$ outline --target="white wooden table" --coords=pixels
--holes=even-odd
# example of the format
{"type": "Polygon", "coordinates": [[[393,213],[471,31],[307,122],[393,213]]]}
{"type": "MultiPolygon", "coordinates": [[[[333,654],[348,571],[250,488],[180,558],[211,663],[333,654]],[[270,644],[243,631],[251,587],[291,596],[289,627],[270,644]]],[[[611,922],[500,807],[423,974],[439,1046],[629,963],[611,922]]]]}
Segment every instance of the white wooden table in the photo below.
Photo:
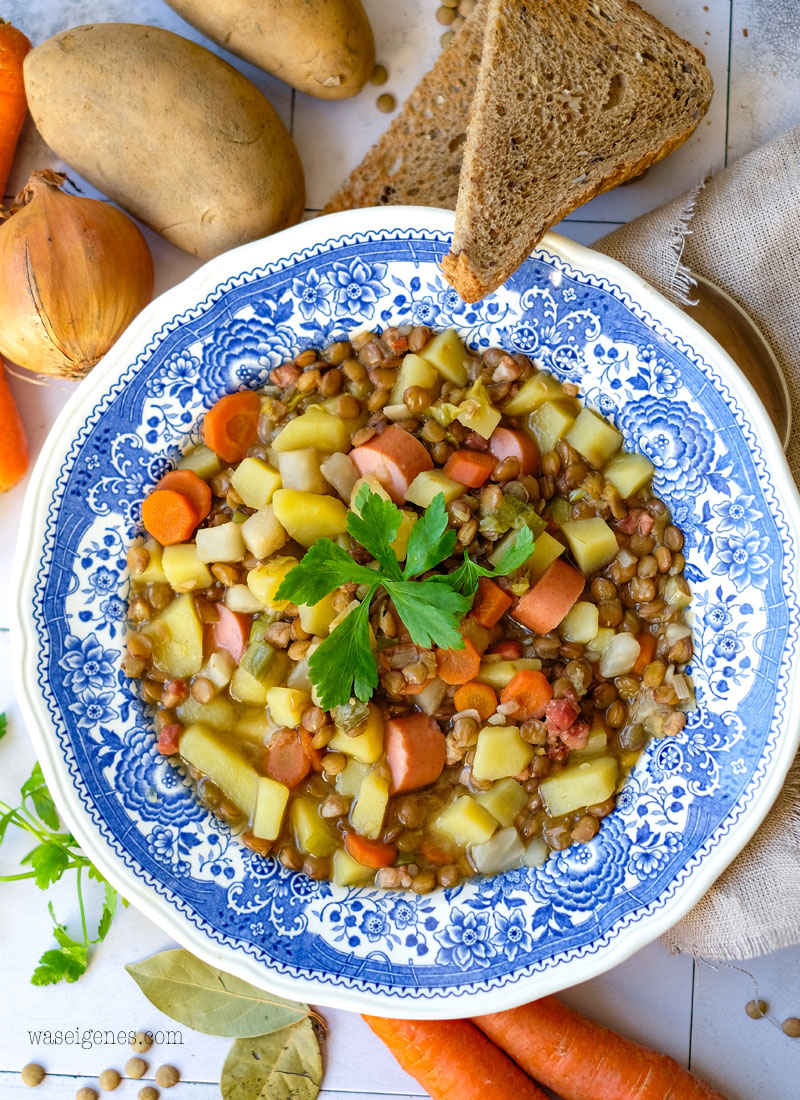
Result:
{"type": "MultiPolygon", "coordinates": [[[[711,111],[689,143],[635,184],[594,200],[559,227],[567,235],[588,245],[611,228],[685,190],[707,171],[721,166],[800,119],[800,21],[797,0],[646,0],[643,5],[705,51],[717,87],[711,111]]],[[[75,985],[35,989],[28,980],[39,956],[52,942],[44,895],[27,882],[0,886],[0,1100],[29,1094],[18,1075],[25,1062],[40,1061],[50,1073],[37,1095],[44,1100],[65,1100],[109,1065],[120,1069],[132,1052],[125,1046],[46,1045],[34,1032],[170,1029],[176,1026],[154,1010],[123,971],[124,965],[171,945],[161,932],[132,909],[120,914],[86,975],[75,985]]],[[[714,969],[682,957],[672,958],[656,943],[612,971],[563,994],[566,1001],[629,1036],[668,1053],[709,1080],[731,1100],[797,1100],[800,1095],[800,1040],[791,1041],[767,1021],[752,1022],[743,1011],[753,994],[753,980],[734,968],[714,969]]],[[[355,100],[327,104],[299,94],[229,57],[262,87],[293,133],[306,169],[309,210],[318,209],[387,122],[373,104],[379,91],[370,86],[355,100]]],[[[324,1100],[387,1100],[422,1095],[356,1015],[331,1010],[325,1055],[324,1100]]],[[[390,71],[388,90],[401,102],[436,55],[441,28],[432,19],[437,0],[364,0],[376,32],[378,58],[390,71]]],[[[158,0],[0,0],[0,15],[22,28],[34,42],[77,23],[132,20],[162,25],[193,38],[200,38],[158,0]]],[[[213,1100],[228,1042],[182,1030],[183,1043],[150,1052],[151,1071],[164,1061],[179,1066],[185,1082],[169,1096],[213,1100]]],[[[18,717],[7,670],[12,640],[0,631],[0,709],[9,714],[9,733],[0,746],[0,796],[10,802],[33,764],[33,755],[18,717]]],[[[746,964],[777,1019],[800,1014],[800,949],[789,949],[746,964]]],[[[12,380],[28,429],[34,455],[71,387],[47,389],[12,380]]],[[[8,574],[24,484],[0,499],[0,629],[7,624],[8,574]]],[[[157,290],[164,290],[195,269],[198,262],[147,233],[157,266],[157,290]]],[[[22,185],[30,169],[58,165],[29,125],[9,190],[22,185]]],[[[9,874],[26,848],[10,836],[0,852],[0,867],[9,874]]],[[[60,919],[74,922],[76,909],[71,885],[55,893],[60,919]]],[[[125,1081],[116,1095],[132,1099],[144,1082],[125,1081]]]]}

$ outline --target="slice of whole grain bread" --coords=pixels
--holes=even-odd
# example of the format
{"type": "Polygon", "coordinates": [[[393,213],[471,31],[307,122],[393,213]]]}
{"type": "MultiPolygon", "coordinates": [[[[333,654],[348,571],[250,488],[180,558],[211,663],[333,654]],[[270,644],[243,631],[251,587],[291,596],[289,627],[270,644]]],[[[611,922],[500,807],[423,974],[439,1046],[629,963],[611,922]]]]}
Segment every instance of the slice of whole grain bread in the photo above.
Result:
{"type": "Polygon", "coordinates": [[[451,42],[441,53],[432,69],[422,78],[388,129],[324,207],[322,214],[365,206],[405,204],[455,208],[469,113],[476,88],[486,19],[486,4],[483,0],[451,42]]]}
{"type": "Polygon", "coordinates": [[[527,257],[548,228],[589,199],[637,175],[682,144],[692,133],[709,106],[713,85],[702,54],[629,0],[483,0],[487,18],[482,59],[461,169],[453,244],[441,267],[464,301],[476,302],[498,287],[527,257]]]}

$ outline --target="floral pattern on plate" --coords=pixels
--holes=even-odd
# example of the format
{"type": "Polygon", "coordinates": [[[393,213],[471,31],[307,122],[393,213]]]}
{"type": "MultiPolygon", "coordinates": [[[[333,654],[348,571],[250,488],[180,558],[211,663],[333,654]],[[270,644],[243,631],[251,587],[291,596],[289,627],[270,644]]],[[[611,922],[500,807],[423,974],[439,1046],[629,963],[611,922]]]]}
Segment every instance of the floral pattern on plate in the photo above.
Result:
{"type": "Polygon", "coordinates": [[[140,881],[180,928],[202,936],[238,973],[268,985],[293,978],[322,1001],[357,992],[366,1003],[418,1002],[484,994],[558,971],[548,988],[568,983],[571,962],[612,950],[633,925],[653,919],[692,885],[704,862],[741,818],[778,751],[798,630],[795,535],[747,417],[714,367],[613,281],[594,273],[588,252],[547,242],[498,292],[476,305],[466,306],[442,279],[437,265],[450,244],[447,232],[410,226],[328,238],[273,263],[254,265],[221,281],[200,301],[168,320],[108,377],[108,384],[76,420],[76,430],[48,496],[46,537],[25,575],[37,644],[36,673],[70,791],[119,866],[140,881]],[[139,532],[139,501],[196,434],[202,413],[225,391],[260,385],[286,356],[362,329],[409,321],[456,329],[477,349],[496,344],[523,351],[560,377],[580,382],[582,396],[621,428],[627,448],[643,450],[656,467],[655,486],[684,530],[697,646],[692,671],[699,704],[681,737],[651,744],[619,797],[619,807],[590,844],[554,854],[542,868],[518,870],[422,897],[315,883],[254,855],[199,805],[179,763],[158,756],[147,713],[118,669],[126,595],[124,545],[139,532]]]}

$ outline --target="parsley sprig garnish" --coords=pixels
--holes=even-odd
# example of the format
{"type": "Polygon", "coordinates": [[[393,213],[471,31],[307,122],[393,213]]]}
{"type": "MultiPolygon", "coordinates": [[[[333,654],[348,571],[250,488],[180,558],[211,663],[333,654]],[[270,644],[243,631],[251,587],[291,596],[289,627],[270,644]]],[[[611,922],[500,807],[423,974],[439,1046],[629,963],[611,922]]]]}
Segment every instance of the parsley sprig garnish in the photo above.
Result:
{"type": "Polygon", "coordinates": [[[454,572],[416,580],[452,556],[457,542],[457,532],[449,526],[443,495],[439,493],[411,529],[405,563],[402,567],[392,547],[403,520],[401,510],[362,484],[356,497],[355,510],[347,513],[347,532],[373,557],[378,569],[357,564],[343,548],[326,537],[318,540],[284,579],[275,598],[301,604],[315,604],[340,586],[351,582],[367,588],[360,605],[345,617],[309,658],[309,672],[323,710],[346,704],[353,695],[366,702],[378,685],[378,669],[370,646],[369,613],[373,597],[382,588],[392,601],[414,644],[427,648],[461,649],[465,646],[458,626],[471,607],[480,576],[501,576],[517,570],[531,555],[534,545],[531,529],[523,528],[494,571],[473,563],[465,551],[463,564],[454,572]]]}
{"type": "MultiPolygon", "coordinates": [[[[75,870],[81,927],[78,937],[71,935],[67,927],[58,920],[51,901],[47,906],[53,923],[53,934],[58,946],[44,952],[31,979],[34,985],[51,985],[63,980],[74,982],[86,971],[90,947],[105,938],[115,914],[118,898],[117,892],[83,854],[71,833],[63,831],[54,803],[37,762],[31,775],[20,787],[21,802],[16,808],[0,800],[0,844],[11,825],[30,834],[38,843],[21,860],[22,866],[31,868],[14,874],[0,876],[0,883],[31,879],[41,890],[47,890],[68,872],[75,870]],[[90,935],[83,886],[83,875],[100,883],[102,887],[102,903],[95,935],[90,935]]],[[[0,737],[6,730],[5,716],[0,715],[0,737]]]]}

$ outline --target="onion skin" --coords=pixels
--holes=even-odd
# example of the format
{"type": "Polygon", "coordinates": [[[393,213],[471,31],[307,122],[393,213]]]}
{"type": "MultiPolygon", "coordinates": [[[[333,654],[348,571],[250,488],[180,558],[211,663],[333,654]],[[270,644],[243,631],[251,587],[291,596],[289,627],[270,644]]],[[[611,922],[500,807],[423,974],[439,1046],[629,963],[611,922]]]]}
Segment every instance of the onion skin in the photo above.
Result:
{"type": "Polygon", "coordinates": [[[49,171],[34,173],[20,195],[10,218],[0,227],[0,353],[26,369],[76,379],[87,373],[102,357],[152,297],[154,282],[152,257],[140,231],[128,216],[106,202],[66,194],[60,189],[66,177],[49,171]]]}

